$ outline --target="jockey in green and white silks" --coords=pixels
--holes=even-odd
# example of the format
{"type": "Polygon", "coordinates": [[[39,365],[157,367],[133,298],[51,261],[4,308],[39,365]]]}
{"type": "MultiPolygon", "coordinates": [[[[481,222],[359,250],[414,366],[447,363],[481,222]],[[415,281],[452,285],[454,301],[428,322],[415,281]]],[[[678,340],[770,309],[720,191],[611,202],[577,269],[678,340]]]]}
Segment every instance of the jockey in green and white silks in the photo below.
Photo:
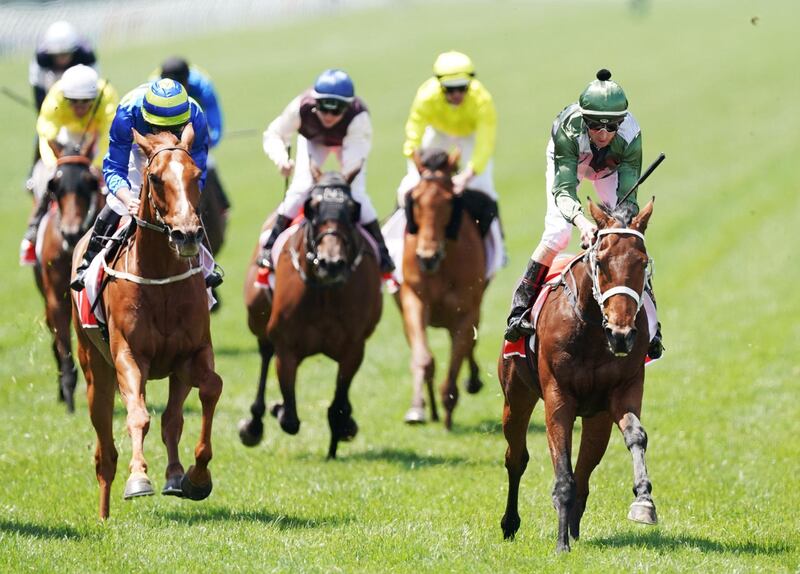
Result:
{"type": "MultiPolygon", "coordinates": [[[[612,207],[634,186],[640,175],[642,163],[641,127],[628,109],[628,100],[622,88],[611,80],[610,71],[603,69],[581,94],[578,101],[566,107],[555,119],[546,151],[546,189],[547,209],[545,217],[545,228],[540,241],[514,294],[505,339],[514,341],[525,335],[533,334],[535,326],[528,321],[527,312],[535,300],[555,257],[566,248],[569,242],[573,224],[580,230],[582,243],[587,247],[595,239],[597,227],[587,219],[577,195],[577,188],[581,180],[588,179],[592,182],[600,201],[612,207]]],[[[656,352],[660,357],[660,332],[653,340],[659,349],[651,348],[651,359],[656,352]]],[[[625,200],[636,204],[635,194],[625,200]]]]}

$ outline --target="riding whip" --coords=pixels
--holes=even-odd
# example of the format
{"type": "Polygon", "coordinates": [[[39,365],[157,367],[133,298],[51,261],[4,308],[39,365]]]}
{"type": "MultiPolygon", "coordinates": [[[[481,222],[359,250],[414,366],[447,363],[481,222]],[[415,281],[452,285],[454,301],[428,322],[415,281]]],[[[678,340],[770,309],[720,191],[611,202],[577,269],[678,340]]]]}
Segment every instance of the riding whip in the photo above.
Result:
{"type": "Polygon", "coordinates": [[[0,91],[9,98],[30,110],[37,112],[36,108],[30,101],[5,86],[0,87],[0,91]]]}
{"type": "Polygon", "coordinates": [[[662,151],[657,158],[647,169],[639,178],[635,184],[617,203],[622,204],[652,173],[663,161],[666,156],[662,151]]]}

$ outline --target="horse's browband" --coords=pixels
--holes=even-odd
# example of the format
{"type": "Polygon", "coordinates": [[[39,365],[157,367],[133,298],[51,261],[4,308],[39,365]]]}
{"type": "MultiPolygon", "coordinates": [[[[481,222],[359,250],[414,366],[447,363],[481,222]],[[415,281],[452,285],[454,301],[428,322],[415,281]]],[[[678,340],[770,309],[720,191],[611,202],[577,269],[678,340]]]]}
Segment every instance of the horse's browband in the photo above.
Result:
{"type": "Polygon", "coordinates": [[[80,164],[90,166],[92,162],[88,157],[81,155],[69,155],[67,156],[63,156],[57,159],[56,165],[59,166],[69,164],[80,164]]]}
{"type": "Polygon", "coordinates": [[[161,148],[152,154],[148,160],[146,167],[148,170],[155,157],[161,153],[165,151],[174,151],[178,150],[183,152],[191,156],[189,151],[182,147],[174,146],[167,147],[161,148]]]}

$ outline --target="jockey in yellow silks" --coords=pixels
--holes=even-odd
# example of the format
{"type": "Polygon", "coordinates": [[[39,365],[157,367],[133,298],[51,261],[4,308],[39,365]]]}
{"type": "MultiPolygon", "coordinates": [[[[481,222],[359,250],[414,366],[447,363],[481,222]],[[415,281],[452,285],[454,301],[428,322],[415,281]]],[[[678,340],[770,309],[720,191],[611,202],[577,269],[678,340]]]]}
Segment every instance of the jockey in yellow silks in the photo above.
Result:
{"type": "Polygon", "coordinates": [[[50,144],[55,143],[59,148],[94,141],[94,146],[91,151],[94,166],[100,171],[103,158],[108,148],[109,129],[119,100],[116,90],[105,80],[99,79],[95,69],[85,65],[76,65],[66,70],[60,80],[55,82],[42,103],[36,126],[38,136],[40,159],[34,167],[31,179],[31,188],[34,194],[34,210],[20,248],[20,264],[35,264],[34,244],[38,226],[47,209],[49,199],[46,192],[48,182],[55,173],[57,158],[50,144]]]}

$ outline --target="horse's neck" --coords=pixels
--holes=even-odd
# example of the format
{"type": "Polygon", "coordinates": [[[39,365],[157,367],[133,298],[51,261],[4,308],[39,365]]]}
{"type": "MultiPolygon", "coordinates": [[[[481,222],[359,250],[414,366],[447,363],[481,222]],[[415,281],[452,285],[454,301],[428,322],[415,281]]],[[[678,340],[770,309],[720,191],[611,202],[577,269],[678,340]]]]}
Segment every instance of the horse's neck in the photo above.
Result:
{"type": "MultiPolygon", "coordinates": [[[[150,278],[159,278],[178,274],[186,270],[187,262],[180,260],[169,242],[167,234],[143,227],[136,227],[128,252],[127,262],[129,266],[133,263],[138,274],[150,278]]],[[[157,223],[154,214],[145,196],[138,218],[151,223],[157,223]]]]}
{"type": "Polygon", "coordinates": [[[572,265],[571,270],[566,275],[567,287],[572,290],[577,302],[578,309],[584,317],[597,311],[599,314],[599,309],[593,296],[591,275],[588,263],[585,257],[578,262],[572,265]],[[574,284],[570,279],[570,277],[574,278],[574,284]]]}

